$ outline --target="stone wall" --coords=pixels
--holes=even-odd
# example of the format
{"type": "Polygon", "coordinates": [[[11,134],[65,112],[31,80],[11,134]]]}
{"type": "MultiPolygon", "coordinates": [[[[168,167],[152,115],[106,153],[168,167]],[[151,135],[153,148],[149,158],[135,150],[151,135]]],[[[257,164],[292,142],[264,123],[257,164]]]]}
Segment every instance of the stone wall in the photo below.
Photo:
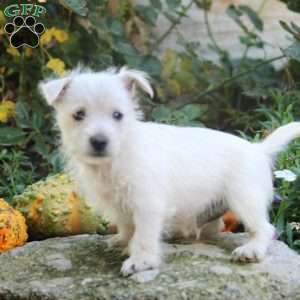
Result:
{"type": "MultiPolygon", "coordinates": [[[[300,23],[300,15],[289,11],[284,4],[277,0],[213,0],[213,5],[210,14],[210,20],[215,37],[219,44],[230,52],[235,57],[240,57],[244,51],[244,47],[239,42],[238,36],[242,32],[239,28],[225,13],[227,6],[232,3],[237,5],[241,4],[248,5],[257,11],[263,20],[265,25],[265,30],[262,36],[270,45],[267,48],[267,56],[270,57],[280,54],[280,47],[288,46],[290,42],[287,38],[289,35],[283,30],[279,24],[279,20],[283,20],[288,22],[292,21],[300,23]]],[[[193,40],[201,42],[203,51],[206,56],[212,58],[214,57],[213,53],[206,47],[209,42],[204,21],[203,12],[194,5],[190,9],[188,18],[184,18],[183,22],[179,27],[180,32],[189,40],[193,40]]],[[[159,37],[168,28],[170,24],[168,20],[161,16],[158,21],[154,34],[159,37]]],[[[161,46],[161,52],[168,48],[179,48],[177,41],[176,33],[174,33],[166,39],[161,46]]],[[[256,50],[249,53],[253,57],[262,57],[266,54],[262,51],[256,50]]],[[[149,0],[135,0],[136,3],[140,3],[147,4],[149,0]]],[[[184,4],[189,3],[189,0],[182,0],[184,4]]]]}

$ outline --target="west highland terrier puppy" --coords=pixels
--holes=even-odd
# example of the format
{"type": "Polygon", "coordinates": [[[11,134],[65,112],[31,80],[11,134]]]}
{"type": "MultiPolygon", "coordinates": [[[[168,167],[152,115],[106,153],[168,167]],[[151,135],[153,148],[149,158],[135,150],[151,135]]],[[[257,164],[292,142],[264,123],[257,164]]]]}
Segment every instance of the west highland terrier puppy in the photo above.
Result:
{"type": "Polygon", "coordinates": [[[272,179],[272,164],[277,153],[293,139],[300,135],[300,122],[296,122],[280,127],[262,142],[252,143],[233,135],[210,129],[172,126],[141,121],[138,100],[135,94],[136,87],[153,97],[153,91],[145,73],[124,67],[119,70],[109,70],[101,72],[83,71],[75,71],[63,78],[41,82],[40,88],[48,103],[55,108],[58,124],[61,131],[62,148],[68,159],[83,194],[92,206],[99,210],[111,223],[117,224],[118,232],[110,241],[110,245],[122,245],[128,248],[129,257],[122,265],[121,272],[125,275],[144,270],[158,267],[161,261],[161,240],[164,232],[191,234],[199,237],[203,228],[217,228],[216,224],[224,212],[230,209],[237,215],[250,234],[250,240],[233,251],[232,256],[234,261],[252,262],[262,260],[274,235],[274,229],[268,219],[268,207],[271,203],[273,194],[272,179]]]}

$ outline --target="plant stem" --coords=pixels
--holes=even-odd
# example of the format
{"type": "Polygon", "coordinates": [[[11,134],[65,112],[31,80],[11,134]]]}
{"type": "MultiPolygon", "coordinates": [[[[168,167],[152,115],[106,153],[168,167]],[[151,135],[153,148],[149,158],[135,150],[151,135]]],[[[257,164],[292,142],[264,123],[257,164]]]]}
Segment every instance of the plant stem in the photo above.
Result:
{"type": "Polygon", "coordinates": [[[223,53],[224,51],[220,48],[215,39],[211,28],[208,16],[208,10],[204,9],[203,8],[204,14],[204,20],[207,31],[207,33],[214,47],[219,53],[223,53]]]}
{"type": "MultiPolygon", "coordinates": [[[[251,47],[248,45],[247,45],[243,53],[241,60],[241,65],[244,62],[247,57],[249,51],[251,47]]],[[[269,0],[263,0],[259,7],[257,11],[257,14],[260,16],[265,6],[268,1],[269,0]]],[[[251,28],[250,33],[252,33],[253,32],[255,28],[253,24],[252,26],[252,30],[251,28]]]]}
{"type": "Polygon", "coordinates": [[[271,58],[272,59],[265,60],[261,62],[246,70],[240,72],[228,78],[227,78],[216,85],[210,87],[200,94],[195,97],[194,101],[196,101],[216,91],[230,83],[253,72],[259,68],[263,66],[286,57],[283,53],[282,55],[271,58]]]}
{"type": "Polygon", "coordinates": [[[243,63],[247,57],[248,53],[250,48],[249,45],[247,45],[244,51],[242,56],[241,61],[243,63]]]}
{"type": "Polygon", "coordinates": [[[0,101],[3,97],[3,95],[5,88],[5,77],[2,75],[0,75],[0,96],[1,94],[0,101]]]}
{"type": "Polygon", "coordinates": [[[189,2],[189,4],[184,7],[180,15],[176,20],[172,21],[172,23],[168,29],[167,29],[165,33],[164,33],[158,38],[150,52],[152,52],[159,47],[161,43],[165,40],[178,24],[180,24],[181,20],[185,15],[189,9],[190,9],[193,4],[194,0],[193,0],[189,2]]]}
{"type": "Polygon", "coordinates": [[[19,67],[19,84],[17,98],[18,96],[18,101],[23,100],[24,92],[25,92],[24,81],[24,62],[25,52],[22,48],[21,54],[20,52],[19,67]]]}

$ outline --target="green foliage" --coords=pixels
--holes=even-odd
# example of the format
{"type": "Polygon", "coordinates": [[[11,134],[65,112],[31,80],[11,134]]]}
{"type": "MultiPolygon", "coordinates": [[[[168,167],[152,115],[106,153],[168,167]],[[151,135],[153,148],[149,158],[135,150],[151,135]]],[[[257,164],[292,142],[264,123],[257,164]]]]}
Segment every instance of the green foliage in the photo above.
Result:
{"type": "Polygon", "coordinates": [[[85,0],[59,0],[60,3],[66,7],[70,9],[74,12],[80,15],[81,16],[86,16],[88,12],[87,3],[85,0]]]}
{"type": "Polygon", "coordinates": [[[0,195],[3,196],[5,195],[10,200],[14,195],[19,193],[23,191],[26,187],[29,184],[33,181],[38,178],[33,169],[33,167],[27,156],[23,152],[18,150],[19,149],[13,148],[12,150],[4,148],[0,152],[1,169],[0,186],[0,195]]]}
{"type": "MultiPolygon", "coordinates": [[[[57,1],[46,1],[47,14],[39,19],[49,29],[41,38],[39,48],[31,50],[10,48],[8,37],[0,31],[0,95],[2,100],[0,107],[0,196],[10,200],[14,194],[19,193],[29,184],[51,173],[55,173],[63,168],[63,160],[58,151],[59,136],[53,121],[53,113],[38,93],[37,82],[49,76],[60,76],[80,63],[93,69],[99,70],[107,67],[127,65],[148,72],[152,77],[157,96],[151,100],[145,96],[141,97],[143,109],[146,113],[146,119],[166,123],[188,126],[207,126],[234,132],[240,132],[244,136],[255,141],[279,126],[300,117],[299,102],[300,31],[299,24],[281,22],[282,29],[288,32],[293,40],[287,49],[282,49],[282,55],[273,58],[255,59],[249,57],[249,51],[255,49],[264,52],[267,45],[263,38],[264,24],[258,13],[246,5],[229,5],[226,13],[242,31],[238,39],[245,50],[241,58],[233,58],[216,40],[210,22],[210,10],[214,1],[209,0],[173,1],[150,0],[142,5],[135,5],[129,0],[120,1],[102,0],[61,0],[57,1]],[[187,40],[179,25],[186,18],[191,7],[202,11],[209,41],[208,49],[218,56],[218,62],[208,60],[202,55],[203,45],[201,40],[187,40]],[[170,25],[161,36],[153,39],[152,30],[160,16],[170,20],[170,25]],[[176,31],[178,50],[168,49],[160,53],[160,46],[167,37],[176,31]],[[270,63],[285,57],[289,59],[289,64],[279,71],[270,63]]],[[[277,179],[276,190],[284,199],[279,206],[273,210],[273,220],[281,234],[281,238],[285,240],[294,248],[300,248],[300,235],[289,223],[300,219],[300,206],[297,202],[300,180],[290,183],[277,179]]],[[[300,144],[296,142],[279,159],[277,169],[290,169],[300,176],[300,144]]],[[[296,12],[300,11],[300,1],[285,1],[288,8],[296,12]]],[[[15,0],[9,0],[0,4],[0,11],[10,4],[15,4],[15,0]]],[[[0,13],[0,26],[4,25],[6,21],[0,13]]]]}
{"type": "Polygon", "coordinates": [[[179,109],[172,109],[164,105],[160,105],[155,107],[152,111],[151,116],[155,121],[163,123],[171,124],[175,124],[183,126],[203,126],[198,120],[203,115],[204,111],[203,106],[198,104],[188,104],[179,109]]]}
{"type": "Polygon", "coordinates": [[[289,9],[295,12],[298,12],[299,14],[300,10],[300,1],[298,0],[279,0],[281,1],[285,3],[286,3],[286,4],[288,8],[289,9]]]}
{"type": "Polygon", "coordinates": [[[212,0],[195,0],[195,4],[196,4],[198,8],[202,9],[207,11],[211,9],[212,4],[212,0]]]}
{"type": "MultiPolygon", "coordinates": [[[[275,179],[275,190],[282,200],[278,205],[275,205],[272,211],[272,220],[277,229],[281,239],[287,242],[289,246],[300,251],[300,232],[291,226],[292,222],[298,223],[300,218],[300,206],[299,202],[300,190],[300,141],[296,140],[288,147],[287,151],[281,153],[277,159],[276,170],[283,170],[285,169],[293,171],[297,176],[296,181],[292,182],[285,181],[282,179],[275,179]]],[[[272,100],[272,106],[260,106],[262,107],[256,110],[265,117],[261,123],[263,130],[262,135],[267,132],[270,132],[282,125],[300,119],[300,109],[295,104],[300,102],[300,91],[293,91],[287,92],[278,90],[274,90],[269,92],[270,99],[272,100]]]]}
{"type": "Polygon", "coordinates": [[[290,25],[285,22],[281,20],[280,19],[280,24],[284,30],[285,30],[289,33],[292,34],[292,35],[298,42],[300,39],[300,27],[293,22],[292,21],[290,25]]]}
{"type": "Polygon", "coordinates": [[[155,8],[151,8],[147,6],[143,5],[136,5],[135,9],[137,12],[143,19],[146,23],[150,25],[155,26],[158,17],[158,13],[156,9],[155,8]]]}
{"type": "Polygon", "coordinates": [[[291,59],[298,60],[296,61],[300,62],[300,42],[296,41],[292,44],[292,45],[283,51],[286,56],[291,59]]]}
{"type": "Polygon", "coordinates": [[[240,42],[249,48],[252,47],[263,48],[264,43],[256,31],[261,32],[263,31],[263,23],[261,19],[255,11],[248,6],[242,5],[236,6],[232,4],[228,6],[226,11],[229,17],[231,17],[242,30],[244,33],[244,35],[240,36],[240,42]],[[255,30],[248,29],[248,27],[243,20],[244,15],[253,24],[255,30]]]}

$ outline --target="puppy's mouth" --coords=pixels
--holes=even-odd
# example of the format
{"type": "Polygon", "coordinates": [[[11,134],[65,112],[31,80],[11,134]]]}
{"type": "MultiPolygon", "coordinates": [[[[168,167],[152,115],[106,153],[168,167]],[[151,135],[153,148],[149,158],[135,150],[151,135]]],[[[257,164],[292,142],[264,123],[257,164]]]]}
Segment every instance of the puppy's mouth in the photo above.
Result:
{"type": "Polygon", "coordinates": [[[107,153],[88,153],[85,155],[80,157],[80,160],[85,163],[91,165],[98,165],[103,163],[104,162],[108,161],[110,157],[109,156],[107,153]]]}
{"type": "Polygon", "coordinates": [[[90,156],[92,158],[101,158],[99,159],[103,158],[107,158],[109,155],[107,151],[96,152],[94,151],[92,152],[91,152],[87,155],[90,156]]]}

